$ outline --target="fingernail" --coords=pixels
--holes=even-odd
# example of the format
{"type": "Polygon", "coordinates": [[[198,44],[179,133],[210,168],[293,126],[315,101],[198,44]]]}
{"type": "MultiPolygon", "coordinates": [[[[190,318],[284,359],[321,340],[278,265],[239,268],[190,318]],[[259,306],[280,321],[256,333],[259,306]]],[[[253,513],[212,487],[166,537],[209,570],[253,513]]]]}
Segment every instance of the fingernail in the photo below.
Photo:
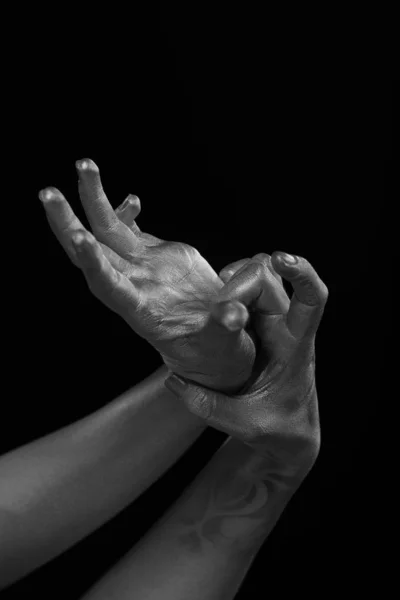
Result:
{"type": "Polygon", "coordinates": [[[298,259],[292,255],[288,254],[289,253],[280,252],[278,256],[279,260],[281,261],[285,264],[289,266],[291,266],[298,263],[298,259]]]}
{"type": "Polygon", "coordinates": [[[78,171],[81,172],[81,171],[85,172],[90,171],[95,172],[99,172],[97,165],[90,159],[83,159],[76,161],[75,165],[78,171]]]}
{"type": "Polygon", "coordinates": [[[78,160],[80,161],[76,161],[75,165],[77,170],[80,171],[84,170],[83,171],[87,169],[87,161],[83,160],[78,160]]]}
{"type": "Polygon", "coordinates": [[[167,378],[165,382],[165,386],[169,388],[172,391],[180,392],[184,391],[187,387],[187,383],[182,379],[176,375],[174,374],[167,378]]]}
{"type": "Polygon", "coordinates": [[[131,196],[128,196],[124,201],[117,209],[118,210],[124,210],[130,203],[131,196]]]}
{"type": "Polygon", "coordinates": [[[39,196],[40,200],[44,203],[48,202],[57,198],[59,198],[59,195],[54,192],[50,189],[44,189],[39,192],[39,196]]]}

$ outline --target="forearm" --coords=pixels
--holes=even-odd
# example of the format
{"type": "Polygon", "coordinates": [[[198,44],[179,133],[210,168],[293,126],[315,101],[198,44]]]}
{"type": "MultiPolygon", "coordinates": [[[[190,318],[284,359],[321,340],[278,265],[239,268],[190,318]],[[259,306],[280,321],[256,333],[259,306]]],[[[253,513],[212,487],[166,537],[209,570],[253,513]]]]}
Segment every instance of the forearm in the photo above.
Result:
{"type": "Polygon", "coordinates": [[[89,592],[83,600],[105,600],[109,598],[147,600],[230,600],[236,593],[257,552],[275,525],[287,504],[311,468],[308,463],[294,467],[284,467],[271,459],[261,458],[248,447],[239,441],[229,438],[178,501],[137,545],[101,580],[89,592]]]}
{"type": "Polygon", "coordinates": [[[73,424],[13,451],[0,458],[0,589],[25,575],[73,545],[117,514],[150,486],[186,451],[205,429],[203,421],[191,414],[179,400],[163,386],[168,368],[162,366],[150,376],[103,408],[73,424]]]}

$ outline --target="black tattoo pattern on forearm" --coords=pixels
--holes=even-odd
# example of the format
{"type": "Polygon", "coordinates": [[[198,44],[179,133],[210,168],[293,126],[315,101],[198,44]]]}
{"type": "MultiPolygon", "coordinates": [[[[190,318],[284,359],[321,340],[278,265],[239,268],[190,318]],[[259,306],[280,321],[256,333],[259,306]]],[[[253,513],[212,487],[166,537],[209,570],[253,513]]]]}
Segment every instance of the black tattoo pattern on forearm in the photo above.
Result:
{"type": "Polygon", "coordinates": [[[225,469],[220,469],[207,476],[201,483],[201,489],[195,488],[189,495],[185,504],[184,515],[179,517],[180,530],[179,539],[191,552],[200,552],[214,547],[227,545],[240,550],[246,550],[265,536],[271,525],[271,521],[274,517],[271,502],[279,492],[283,492],[282,502],[290,497],[290,493],[294,488],[298,467],[286,465],[281,467],[276,461],[251,453],[246,463],[238,468],[237,464],[232,464],[225,469]]]}

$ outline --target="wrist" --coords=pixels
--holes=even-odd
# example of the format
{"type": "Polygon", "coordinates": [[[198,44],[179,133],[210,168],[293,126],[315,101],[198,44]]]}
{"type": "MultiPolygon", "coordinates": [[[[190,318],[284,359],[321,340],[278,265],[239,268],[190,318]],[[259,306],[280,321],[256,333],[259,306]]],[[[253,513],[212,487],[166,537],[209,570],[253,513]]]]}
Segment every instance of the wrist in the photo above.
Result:
{"type": "Polygon", "coordinates": [[[286,481],[288,485],[296,489],[300,485],[314,465],[317,459],[320,447],[315,444],[307,444],[299,448],[297,452],[293,452],[293,448],[287,449],[283,449],[276,444],[264,440],[258,443],[248,442],[244,443],[259,461],[260,466],[264,465],[267,469],[271,469],[286,481]]]}
{"type": "Polygon", "coordinates": [[[197,377],[195,373],[191,378],[180,375],[179,376],[190,384],[197,385],[214,392],[217,392],[228,395],[238,395],[244,389],[246,389],[251,374],[248,370],[242,374],[238,374],[236,371],[229,374],[218,375],[213,377],[207,377],[207,381],[202,373],[197,377]]]}
{"type": "Polygon", "coordinates": [[[197,547],[215,553],[221,552],[231,558],[246,555],[247,551],[254,553],[264,541],[278,519],[279,515],[303,481],[304,477],[295,476],[296,469],[290,467],[276,464],[257,454],[248,446],[235,438],[228,438],[190,487],[186,490],[178,505],[171,510],[170,524],[184,544],[197,547]]]}

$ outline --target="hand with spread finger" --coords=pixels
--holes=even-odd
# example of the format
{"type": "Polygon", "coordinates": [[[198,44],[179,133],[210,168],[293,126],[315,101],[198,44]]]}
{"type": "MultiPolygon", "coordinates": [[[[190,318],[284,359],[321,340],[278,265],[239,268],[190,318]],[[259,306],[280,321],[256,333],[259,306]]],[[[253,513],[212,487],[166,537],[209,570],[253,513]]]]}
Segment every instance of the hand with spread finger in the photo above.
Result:
{"type": "Polygon", "coordinates": [[[219,301],[223,302],[235,300],[244,304],[252,314],[252,325],[256,333],[257,356],[251,377],[239,394],[229,395],[211,391],[172,375],[166,380],[165,385],[183,401],[191,412],[204,419],[210,426],[227,433],[250,445],[256,452],[274,459],[279,463],[294,464],[307,460],[314,461],[320,449],[320,428],[315,377],[315,338],[328,296],[328,289],[307,260],[282,253],[274,253],[271,258],[268,254],[261,254],[226,267],[220,275],[226,286],[220,291],[219,301]],[[282,277],[292,284],[294,292],[290,301],[283,289],[282,277]],[[281,303],[279,308],[276,301],[279,296],[281,303]]]}
{"type": "Polygon", "coordinates": [[[51,228],[73,263],[82,270],[91,292],[109,308],[124,318],[134,331],[149,342],[160,352],[165,364],[173,371],[206,387],[231,392],[239,390],[250,376],[256,355],[253,339],[245,329],[249,316],[244,304],[236,301],[218,305],[218,313],[215,317],[211,307],[224,282],[195,248],[185,243],[162,240],[140,230],[135,221],[141,209],[139,198],[131,194],[115,212],[103,191],[98,167],[89,158],[76,162],[79,179],[79,195],[93,233],[87,231],[75,215],[62,193],[57,188],[47,188],[39,193],[51,228]]]}

